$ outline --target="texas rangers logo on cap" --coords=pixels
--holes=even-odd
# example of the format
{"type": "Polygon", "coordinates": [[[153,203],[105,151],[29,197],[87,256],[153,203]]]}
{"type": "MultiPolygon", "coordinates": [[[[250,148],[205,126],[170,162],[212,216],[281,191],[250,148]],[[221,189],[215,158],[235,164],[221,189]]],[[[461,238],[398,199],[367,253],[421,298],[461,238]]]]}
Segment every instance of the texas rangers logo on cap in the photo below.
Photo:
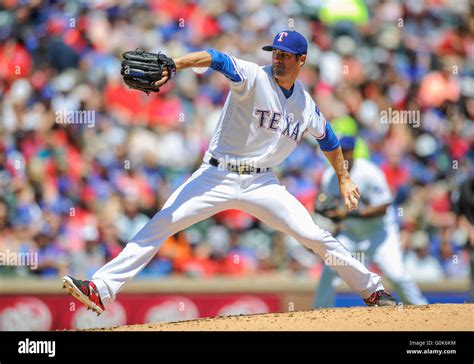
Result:
{"type": "Polygon", "coordinates": [[[303,35],[295,31],[286,30],[278,33],[275,37],[272,45],[268,45],[261,48],[266,51],[272,51],[275,49],[280,49],[280,50],[294,54],[307,54],[307,42],[303,35]]]}
{"type": "Polygon", "coordinates": [[[282,42],[283,40],[284,35],[285,37],[288,36],[288,33],[286,32],[281,32],[277,35],[279,36],[278,38],[278,42],[282,42]]]}

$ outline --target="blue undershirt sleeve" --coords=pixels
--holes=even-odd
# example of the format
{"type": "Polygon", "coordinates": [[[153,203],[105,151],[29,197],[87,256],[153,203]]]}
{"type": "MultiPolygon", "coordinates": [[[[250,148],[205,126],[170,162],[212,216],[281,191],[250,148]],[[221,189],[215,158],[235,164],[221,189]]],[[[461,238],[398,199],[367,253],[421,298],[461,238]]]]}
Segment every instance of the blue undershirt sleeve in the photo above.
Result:
{"type": "Polygon", "coordinates": [[[331,127],[329,122],[326,123],[325,132],[325,136],[321,139],[317,139],[318,144],[319,143],[321,150],[326,151],[330,151],[334,150],[340,146],[340,145],[339,141],[337,137],[334,133],[331,127]]]}
{"type": "Polygon", "coordinates": [[[243,77],[238,71],[234,60],[230,56],[226,54],[212,49],[208,49],[207,52],[211,55],[212,61],[210,67],[214,70],[219,72],[229,79],[234,82],[239,82],[243,81],[243,77]]]}

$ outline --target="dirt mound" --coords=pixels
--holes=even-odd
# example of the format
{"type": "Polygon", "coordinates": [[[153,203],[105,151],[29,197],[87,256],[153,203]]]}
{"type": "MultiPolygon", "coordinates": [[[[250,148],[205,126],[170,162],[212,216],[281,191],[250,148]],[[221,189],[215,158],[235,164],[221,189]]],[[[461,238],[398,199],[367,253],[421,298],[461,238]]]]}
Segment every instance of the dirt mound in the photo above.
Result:
{"type": "Polygon", "coordinates": [[[306,311],[223,317],[210,318],[174,323],[146,324],[115,327],[101,330],[128,331],[279,331],[474,331],[474,304],[434,304],[432,305],[385,307],[359,307],[322,309],[306,311]]]}

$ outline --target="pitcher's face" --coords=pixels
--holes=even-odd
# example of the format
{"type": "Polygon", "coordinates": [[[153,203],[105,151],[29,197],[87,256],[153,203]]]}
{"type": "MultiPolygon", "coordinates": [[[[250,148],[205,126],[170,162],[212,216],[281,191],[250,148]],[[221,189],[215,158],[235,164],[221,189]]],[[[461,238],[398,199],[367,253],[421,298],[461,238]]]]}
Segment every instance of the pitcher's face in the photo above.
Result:
{"type": "Polygon", "coordinates": [[[272,53],[272,71],[275,78],[285,78],[291,76],[296,76],[304,63],[307,55],[297,55],[277,49],[274,49],[272,53]]]}

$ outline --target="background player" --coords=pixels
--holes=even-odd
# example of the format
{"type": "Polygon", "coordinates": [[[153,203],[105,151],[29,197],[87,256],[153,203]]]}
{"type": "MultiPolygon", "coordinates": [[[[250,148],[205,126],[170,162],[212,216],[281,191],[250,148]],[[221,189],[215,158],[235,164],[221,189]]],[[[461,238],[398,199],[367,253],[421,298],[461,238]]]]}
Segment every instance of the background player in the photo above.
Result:
{"type": "MultiPolygon", "coordinates": [[[[272,44],[262,49],[273,52],[272,65],[261,67],[256,64],[237,59],[213,50],[191,53],[175,60],[176,70],[194,67],[209,67],[222,73],[229,79],[230,91],[203,163],[197,171],[171,195],[163,207],[127,245],[121,253],[95,273],[92,281],[81,281],[68,276],[63,278],[64,289],[99,314],[105,310],[104,303],[114,299],[125,283],[145,267],[168,237],[193,224],[226,209],[239,209],[253,215],[270,226],[293,237],[322,257],[333,257],[345,263],[335,268],[351,288],[360,294],[368,305],[395,305],[395,300],[384,290],[379,276],[370,272],[359,262],[328,232],[315,225],[305,207],[281,185],[271,170],[294,150],[304,133],[308,132],[316,138],[335,171],[338,185],[346,207],[350,210],[357,208],[359,192],[344,166],[340,145],[330,126],[300,82],[295,79],[306,60],[307,42],[301,34],[290,30],[277,33],[272,44]]],[[[167,81],[166,76],[157,86],[167,81]]]]}
{"type": "MultiPolygon", "coordinates": [[[[371,261],[375,262],[385,276],[391,283],[403,302],[409,304],[427,304],[417,285],[404,268],[399,232],[394,210],[391,204],[393,199],[384,174],[375,164],[364,158],[353,159],[353,153],[355,145],[355,137],[345,136],[340,139],[341,148],[348,167],[351,179],[359,186],[361,194],[360,204],[357,211],[347,212],[340,202],[336,176],[329,167],[323,175],[321,190],[322,196],[317,200],[316,213],[319,207],[324,210],[321,214],[336,221],[338,225],[336,237],[347,249],[353,252],[362,252],[360,256],[364,258],[364,265],[371,261]],[[324,208],[324,206],[331,206],[331,208],[324,208]]],[[[337,280],[337,272],[328,265],[325,265],[316,293],[314,307],[333,307],[335,303],[335,291],[334,287],[337,280]]]]}

